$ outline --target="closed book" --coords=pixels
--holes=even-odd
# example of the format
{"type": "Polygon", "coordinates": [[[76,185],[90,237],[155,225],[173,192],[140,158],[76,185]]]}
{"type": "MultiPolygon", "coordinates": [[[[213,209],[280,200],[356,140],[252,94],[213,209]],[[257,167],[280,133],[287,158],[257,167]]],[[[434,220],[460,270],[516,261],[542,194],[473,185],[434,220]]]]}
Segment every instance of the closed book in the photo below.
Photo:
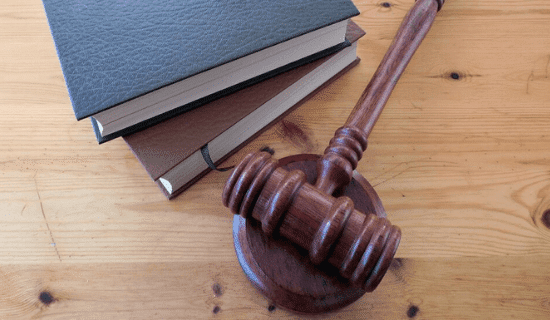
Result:
{"type": "Polygon", "coordinates": [[[123,137],[127,144],[150,176],[157,184],[165,195],[170,199],[179,194],[211,170],[204,158],[201,150],[208,149],[211,160],[216,164],[221,163],[248,141],[257,135],[268,126],[304,101],[323,85],[335,79],[358,62],[356,51],[357,41],[365,32],[350,20],[346,35],[352,45],[336,53],[296,68],[228,95],[144,130],[123,137]]]}
{"type": "Polygon", "coordinates": [[[335,51],[343,47],[347,20],[359,13],[350,0],[252,0],[122,1],[88,0],[71,1],[43,0],[44,6],[75,114],[77,120],[92,117],[98,141],[103,142],[144,128],[271,76],[335,51]]]}

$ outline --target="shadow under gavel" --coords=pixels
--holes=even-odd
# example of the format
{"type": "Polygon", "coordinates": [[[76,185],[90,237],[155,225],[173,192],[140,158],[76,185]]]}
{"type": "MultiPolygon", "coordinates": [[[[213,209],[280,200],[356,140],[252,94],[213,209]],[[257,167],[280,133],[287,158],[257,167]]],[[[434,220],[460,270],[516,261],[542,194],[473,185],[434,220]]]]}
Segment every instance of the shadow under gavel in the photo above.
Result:
{"type": "Polygon", "coordinates": [[[405,17],[391,45],[344,126],[338,129],[317,164],[317,179],[314,185],[307,183],[305,174],[298,170],[288,171],[278,166],[278,161],[265,152],[251,153],[237,166],[225,185],[222,197],[224,205],[230,208],[233,213],[260,221],[263,232],[268,236],[278,233],[295,244],[307,250],[311,260],[315,265],[326,261],[338,269],[341,277],[348,279],[351,285],[357,286],[368,292],[375,289],[388,269],[397,250],[401,236],[401,230],[386,219],[370,212],[358,212],[351,199],[345,196],[339,196],[351,181],[358,163],[367,147],[367,139],[399,78],[432,25],[436,14],[444,4],[445,0],[418,0],[405,17]]]}

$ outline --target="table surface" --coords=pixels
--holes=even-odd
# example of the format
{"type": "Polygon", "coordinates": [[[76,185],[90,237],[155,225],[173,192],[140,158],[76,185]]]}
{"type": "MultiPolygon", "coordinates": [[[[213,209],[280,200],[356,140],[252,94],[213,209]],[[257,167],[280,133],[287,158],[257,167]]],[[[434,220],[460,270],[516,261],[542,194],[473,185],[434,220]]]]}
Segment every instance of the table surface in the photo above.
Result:
{"type": "MultiPolygon", "coordinates": [[[[548,319],[550,308],[550,41],[550,2],[509,0],[448,0],[397,86],[370,137],[370,144],[358,169],[377,190],[392,222],[402,228],[403,238],[394,263],[378,289],[338,312],[316,318],[363,319],[548,319]]],[[[211,173],[173,201],[166,200],[121,139],[98,146],[88,121],[76,122],[41,2],[37,0],[3,0],[0,6],[0,289],[0,319],[265,319],[295,319],[303,317],[273,306],[252,287],[240,268],[233,249],[231,213],[221,204],[220,193],[229,173],[211,173]]],[[[231,157],[225,164],[235,164],[247,153],[269,145],[277,158],[300,153],[321,153],[337,128],[342,125],[379,63],[413,0],[389,0],[389,5],[377,0],[354,0],[362,14],[354,20],[368,32],[359,43],[360,64],[231,157]]]]}

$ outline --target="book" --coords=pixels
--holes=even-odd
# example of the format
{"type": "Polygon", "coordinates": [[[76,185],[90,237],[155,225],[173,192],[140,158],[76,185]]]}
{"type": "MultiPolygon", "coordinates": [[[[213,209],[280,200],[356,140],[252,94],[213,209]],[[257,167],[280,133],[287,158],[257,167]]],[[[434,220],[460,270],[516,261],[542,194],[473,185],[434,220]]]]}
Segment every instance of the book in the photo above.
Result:
{"type": "Polygon", "coordinates": [[[201,151],[206,145],[213,163],[218,165],[274,122],[302,103],[324,84],[329,83],[358,62],[356,51],[357,40],[366,33],[351,20],[345,37],[353,44],[336,53],[296,68],[238,91],[183,114],[177,116],[142,131],[123,137],[130,149],[164,194],[170,199],[178,195],[199,179],[212,170],[204,159],[201,151]]]}
{"type": "Polygon", "coordinates": [[[246,86],[338,50],[345,45],[346,20],[360,13],[350,0],[250,0],[124,1],[86,0],[74,1],[42,0],[56,47],[76,118],[80,120],[91,116],[99,143],[142,129],[246,86]]]}

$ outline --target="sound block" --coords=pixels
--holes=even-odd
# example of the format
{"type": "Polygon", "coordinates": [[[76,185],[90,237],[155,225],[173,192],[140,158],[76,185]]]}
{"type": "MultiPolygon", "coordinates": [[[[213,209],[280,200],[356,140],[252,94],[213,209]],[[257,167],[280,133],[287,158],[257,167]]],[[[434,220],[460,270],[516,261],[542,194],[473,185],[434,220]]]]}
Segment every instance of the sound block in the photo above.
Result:
{"type": "MultiPolygon", "coordinates": [[[[233,235],[235,248],[238,259],[247,277],[260,292],[277,306],[299,313],[314,314],[337,310],[352,303],[364,295],[365,291],[359,287],[351,285],[348,280],[340,277],[337,268],[327,263],[313,266],[306,250],[295,245],[283,237],[277,236],[270,238],[263,234],[260,223],[252,219],[244,219],[239,215],[235,215],[233,223],[233,235]]],[[[364,177],[355,171],[353,179],[343,193],[352,199],[356,209],[362,212],[371,212],[380,217],[386,217],[381,201],[373,188],[364,177]]],[[[280,160],[278,165],[290,171],[297,169],[305,173],[310,184],[314,184],[317,175],[316,170],[318,155],[305,154],[287,157],[280,160]]]]}

